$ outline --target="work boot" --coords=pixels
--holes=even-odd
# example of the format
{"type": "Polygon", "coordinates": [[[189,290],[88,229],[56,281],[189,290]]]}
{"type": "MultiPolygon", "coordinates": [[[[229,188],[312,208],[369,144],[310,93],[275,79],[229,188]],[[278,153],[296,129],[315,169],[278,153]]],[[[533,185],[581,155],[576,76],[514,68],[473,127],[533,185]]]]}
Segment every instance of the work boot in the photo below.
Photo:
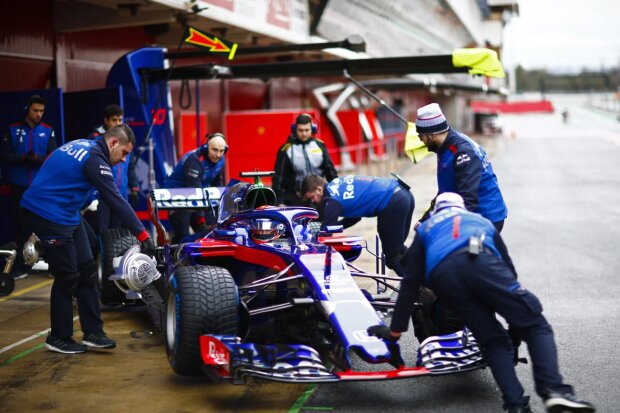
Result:
{"type": "Polygon", "coordinates": [[[116,343],[112,339],[108,338],[104,332],[100,330],[100,332],[85,334],[82,341],[83,345],[93,348],[104,349],[112,349],[116,347],[116,343]]]}
{"type": "Polygon", "coordinates": [[[64,354],[78,354],[87,352],[87,347],[85,345],[76,343],[72,338],[59,338],[48,335],[48,336],[45,342],[45,346],[47,350],[64,354]]]}
{"type": "Polygon", "coordinates": [[[581,413],[590,413],[595,412],[594,406],[586,401],[580,400],[573,394],[567,393],[562,394],[560,393],[551,392],[545,397],[544,404],[547,412],[552,413],[578,412],[581,413]]]}

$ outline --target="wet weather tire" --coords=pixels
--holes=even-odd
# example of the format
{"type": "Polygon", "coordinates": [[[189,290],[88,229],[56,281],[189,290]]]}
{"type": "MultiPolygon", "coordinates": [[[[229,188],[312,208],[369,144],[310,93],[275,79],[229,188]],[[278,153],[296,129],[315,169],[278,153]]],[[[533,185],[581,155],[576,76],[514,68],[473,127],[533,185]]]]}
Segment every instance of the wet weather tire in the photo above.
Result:
{"type": "Polygon", "coordinates": [[[124,303],[126,300],[125,294],[108,278],[114,273],[113,263],[113,259],[118,256],[122,256],[129,248],[138,243],[137,239],[131,234],[129,230],[122,228],[103,230],[100,237],[100,247],[98,260],[99,272],[99,286],[101,294],[101,302],[105,305],[114,304],[118,305],[124,303]]]}
{"type": "Polygon", "coordinates": [[[227,269],[211,266],[190,266],[177,269],[168,287],[164,313],[164,333],[169,363],[175,372],[181,375],[196,376],[204,374],[201,367],[203,363],[201,358],[199,346],[199,337],[203,334],[222,334],[237,335],[239,306],[237,288],[232,277],[227,269]]]}

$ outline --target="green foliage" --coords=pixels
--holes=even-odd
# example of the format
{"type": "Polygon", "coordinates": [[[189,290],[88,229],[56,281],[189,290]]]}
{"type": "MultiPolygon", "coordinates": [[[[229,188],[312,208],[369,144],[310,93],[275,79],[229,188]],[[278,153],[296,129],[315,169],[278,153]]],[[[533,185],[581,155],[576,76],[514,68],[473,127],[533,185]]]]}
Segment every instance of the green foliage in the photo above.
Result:
{"type": "Polygon", "coordinates": [[[604,71],[595,71],[584,69],[578,74],[553,73],[543,69],[527,70],[520,66],[518,66],[515,71],[517,92],[538,91],[543,93],[554,92],[591,92],[616,91],[620,83],[620,68],[617,68],[604,71]]]}

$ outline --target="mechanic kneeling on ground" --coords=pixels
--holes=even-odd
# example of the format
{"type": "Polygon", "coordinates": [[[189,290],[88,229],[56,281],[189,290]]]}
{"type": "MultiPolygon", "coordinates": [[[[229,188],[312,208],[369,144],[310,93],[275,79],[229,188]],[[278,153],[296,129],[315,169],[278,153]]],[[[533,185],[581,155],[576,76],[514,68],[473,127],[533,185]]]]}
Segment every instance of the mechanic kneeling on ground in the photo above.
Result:
{"type": "Polygon", "coordinates": [[[80,211],[92,186],[99,190],[99,196],[122,221],[124,227],[130,229],[140,242],[142,252],[153,257],[156,248],[144,227],[127,201],[120,194],[113,178],[111,167],[123,161],[135,146],[135,136],[129,127],[123,124],[107,129],[102,139],[96,141],[84,139],[72,141],[55,150],[46,160],[34,181],[21,200],[22,213],[31,230],[40,238],[47,263],[54,280],[51,292],[51,331],[46,340],[46,348],[51,351],[68,354],[83,353],[89,348],[113,349],[117,344],[105,335],[100,310],[97,283],[97,267],[92,255],[80,211]],[[84,334],[81,345],[73,340],[73,319],[72,298],[73,294],[77,299],[78,311],[82,330],[84,334]]]}
{"type": "Polygon", "coordinates": [[[367,332],[390,342],[398,340],[402,332],[407,330],[412,303],[417,301],[420,285],[425,284],[435,292],[442,303],[460,317],[476,338],[483,351],[485,358],[502,393],[504,402],[503,407],[511,413],[530,412],[529,399],[516,376],[513,345],[506,331],[496,318],[496,312],[521,334],[528,347],[532,362],[536,391],[543,400],[548,412],[595,412],[594,407],[589,403],[576,398],[571,386],[563,383],[559,370],[556,347],[551,326],[542,314],[542,307],[537,297],[521,286],[517,279],[517,274],[504,243],[493,223],[478,214],[466,211],[463,198],[455,193],[446,192],[437,196],[434,209],[429,219],[418,228],[415,238],[403,261],[407,274],[403,279],[390,326],[377,325],[369,328],[367,332]]]}
{"type": "MultiPolygon", "coordinates": [[[[216,186],[224,186],[224,177],[225,155],[229,149],[223,133],[217,132],[206,136],[207,142],[196,149],[185,154],[175,167],[171,174],[164,180],[164,188],[200,188],[216,186]]],[[[202,233],[208,231],[208,225],[213,223],[212,215],[209,210],[209,215],[205,216],[204,211],[194,210],[184,211],[169,211],[169,220],[174,232],[172,242],[176,244],[180,242],[189,235],[190,224],[195,233],[202,233]]]]}
{"type": "Polygon", "coordinates": [[[386,265],[402,277],[404,273],[400,260],[408,249],[404,244],[410,229],[412,217],[415,205],[414,197],[408,189],[403,187],[397,179],[366,176],[355,176],[351,175],[335,179],[328,183],[321,176],[311,175],[304,179],[302,186],[302,192],[305,197],[321,207],[324,219],[323,227],[339,224],[347,228],[360,221],[362,217],[377,217],[377,229],[386,259],[386,265]],[[342,216],[342,221],[337,219],[342,216]]]}

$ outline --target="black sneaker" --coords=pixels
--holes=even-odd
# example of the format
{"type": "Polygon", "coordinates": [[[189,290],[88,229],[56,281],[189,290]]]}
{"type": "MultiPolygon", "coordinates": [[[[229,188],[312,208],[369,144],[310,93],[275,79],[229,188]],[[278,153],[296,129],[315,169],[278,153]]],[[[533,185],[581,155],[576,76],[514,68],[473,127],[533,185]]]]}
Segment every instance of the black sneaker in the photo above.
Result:
{"type": "Polygon", "coordinates": [[[510,413],[532,413],[532,411],[529,404],[525,405],[527,406],[514,406],[510,408],[507,409],[507,412],[510,413]]]}
{"type": "Polygon", "coordinates": [[[66,354],[78,354],[87,352],[87,347],[85,345],[76,343],[72,338],[59,338],[48,335],[45,344],[46,349],[50,351],[66,354]]]}
{"type": "Polygon", "coordinates": [[[84,335],[82,342],[83,345],[93,348],[106,349],[112,349],[116,347],[116,343],[112,339],[108,338],[104,332],[100,330],[100,332],[91,333],[84,335]]]}
{"type": "Polygon", "coordinates": [[[546,396],[544,403],[547,412],[554,413],[574,412],[585,413],[591,413],[596,411],[593,405],[585,401],[580,400],[574,395],[570,393],[560,394],[562,393],[551,393],[546,396]]]}
{"type": "Polygon", "coordinates": [[[22,279],[27,278],[29,274],[28,272],[20,271],[15,271],[11,273],[11,274],[14,280],[18,280],[22,279]]]}

